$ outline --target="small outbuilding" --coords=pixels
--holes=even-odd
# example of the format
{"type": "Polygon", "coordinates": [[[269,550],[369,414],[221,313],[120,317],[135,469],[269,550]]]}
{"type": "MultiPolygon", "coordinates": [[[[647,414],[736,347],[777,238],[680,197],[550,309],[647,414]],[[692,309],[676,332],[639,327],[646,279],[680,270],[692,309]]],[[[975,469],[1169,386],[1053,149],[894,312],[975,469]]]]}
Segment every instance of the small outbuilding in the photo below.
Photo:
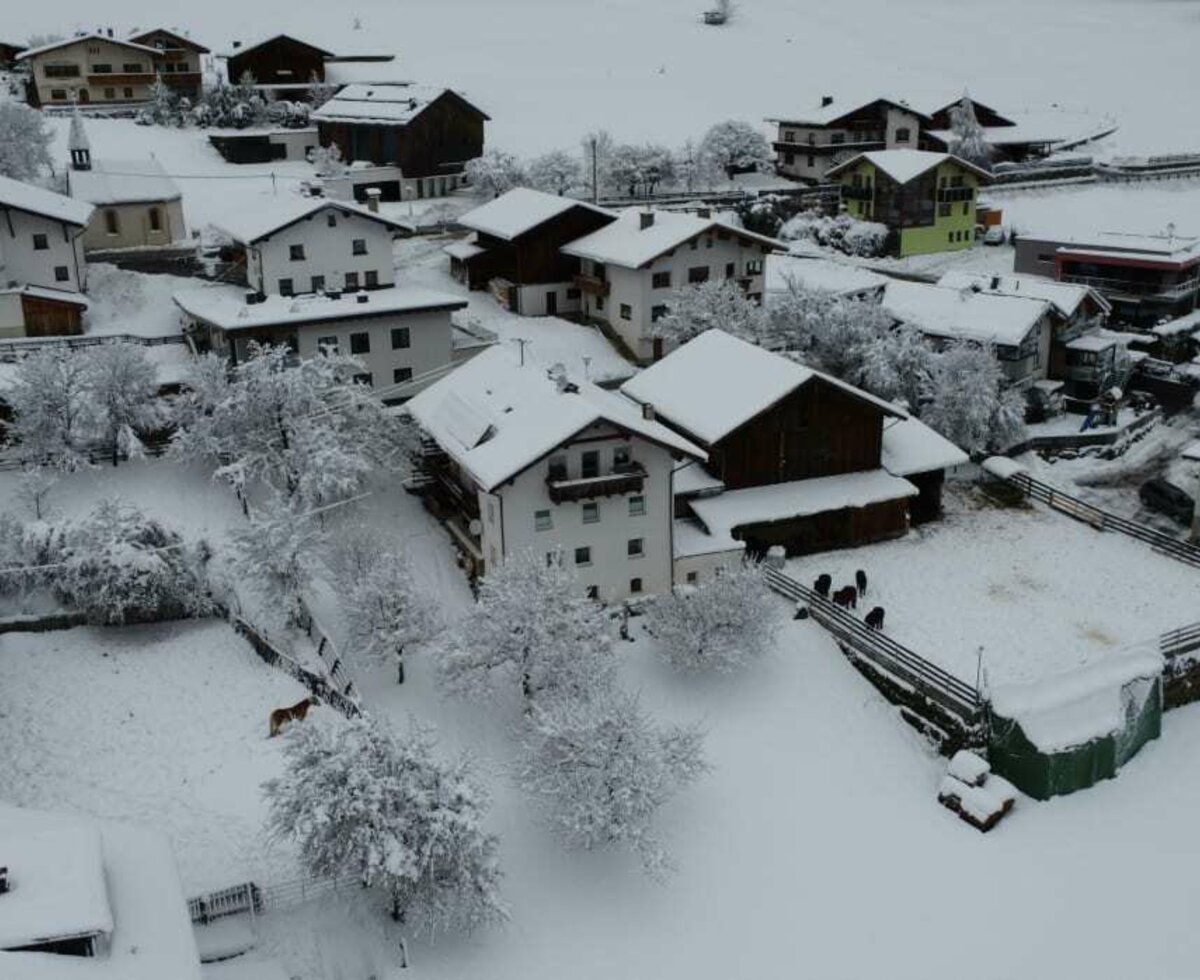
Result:
{"type": "Polygon", "coordinates": [[[1113,658],[1037,682],[1005,685],[992,692],[989,713],[989,758],[992,769],[1032,797],[1042,800],[1088,788],[1101,780],[1115,777],[1119,769],[1147,743],[1161,734],[1163,658],[1154,651],[1113,658]]]}

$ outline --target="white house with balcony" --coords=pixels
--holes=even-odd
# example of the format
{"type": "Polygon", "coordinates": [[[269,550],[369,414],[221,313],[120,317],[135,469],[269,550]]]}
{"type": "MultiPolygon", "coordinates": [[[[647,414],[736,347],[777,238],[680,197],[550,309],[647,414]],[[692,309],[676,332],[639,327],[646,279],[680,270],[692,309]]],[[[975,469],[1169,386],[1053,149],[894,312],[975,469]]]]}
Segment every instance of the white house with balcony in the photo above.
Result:
{"type": "Polygon", "coordinates": [[[704,451],[654,418],[654,411],[571,375],[559,365],[549,370],[498,346],[482,353],[411,400],[406,408],[427,436],[418,484],[429,509],[440,518],[457,544],[465,566],[474,578],[514,556],[531,552],[548,562],[562,561],[578,578],[581,590],[606,602],[669,591],[673,575],[673,470],[682,459],[705,460],[704,451]]]}
{"type": "Polygon", "coordinates": [[[1025,388],[1047,377],[1053,329],[1053,306],[1045,299],[984,291],[969,285],[963,288],[949,288],[938,285],[897,280],[891,280],[886,284],[880,304],[895,320],[914,327],[940,347],[963,340],[991,347],[1009,384],[1025,388]]]}
{"type": "Polygon", "coordinates": [[[247,286],[264,295],[328,294],[393,287],[395,274],[392,245],[395,236],[407,232],[407,227],[367,208],[343,201],[304,198],[297,195],[284,197],[215,223],[234,245],[234,263],[243,262],[247,286]]]}
{"type": "Polygon", "coordinates": [[[662,340],[654,337],[653,323],[666,314],[671,293],[677,288],[718,279],[736,280],[750,299],[762,301],[765,259],[773,250],[786,248],[776,240],[747,231],[710,215],[634,209],[622,213],[618,220],[562,247],[562,253],[581,259],[581,272],[575,279],[582,292],[582,315],[603,325],[643,364],[657,359],[665,353],[662,340]]]}
{"type": "Polygon", "coordinates": [[[88,306],[83,294],[87,281],[87,267],[83,249],[83,235],[93,212],[92,205],[8,178],[0,176],[0,338],[82,333],[81,314],[88,306]]]}

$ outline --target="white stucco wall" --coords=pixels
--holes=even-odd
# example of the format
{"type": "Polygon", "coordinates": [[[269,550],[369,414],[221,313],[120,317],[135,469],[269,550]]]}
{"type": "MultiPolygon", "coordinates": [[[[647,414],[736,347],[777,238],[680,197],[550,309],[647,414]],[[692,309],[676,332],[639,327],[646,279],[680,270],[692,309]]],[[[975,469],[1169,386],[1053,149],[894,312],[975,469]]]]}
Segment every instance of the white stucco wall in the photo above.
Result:
{"type": "Polygon", "coordinates": [[[674,563],[674,583],[680,585],[689,584],[688,574],[695,573],[696,577],[694,584],[701,585],[711,580],[718,570],[735,567],[743,560],[745,553],[742,549],[699,555],[695,555],[677,558],[674,563]]]}
{"type": "Polygon", "coordinates": [[[14,210],[0,214],[0,287],[12,283],[34,285],[80,293],[86,289],[86,266],[83,254],[82,230],[44,217],[14,210]],[[35,234],[45,234],[47,249],[35,249],[34,238],[35,234]],[[59,280],[55,275],[58,268],[67,269],[67,279],[59,280]]]}
{"type": "Polygon", "coordinates": [[[149,99],[151,86],[154,82],[156,57],[153,53],[125,47],[100,38],[87,38],[31,58],[33,78],[41,104],[67,105],[74,101],[100,103],[145,101],[149,99]],[[47,66],[76,65],[79,75],[64,78],[47,76],[47,66]],[[92,69],[98,64],[111,66],[111,72],[97,75],[92,69]],[[125,64],[137,64],[141,70],[138,74],[125,73],[125,64]],[[53,98],[54,91],[64,92],[67,98],[53,98]],[[105,94],[108,88],[115,89],[111,98],[105,94]]]}
{"type": "Polygon", "coordinates": [[[577,575],[582,591],[595,585],[604,601],[618,601],[631,597],[631,579],[642,578],[642,594],[659,594],[669,590],[672,582],[672,560],[670,539],[673,460],[667,450],[639,438],[623,436],[610,427],[595,426],[551,455],[566,455],[569,479],[580,477],[582,452],[592,450],[600,451],[600,473],[611,472],[614,448],[629,447],[632,459],[647,470],[641,494],[645,499],[645,514],[630,516],[628,499],[635,494],[600,497],[587,501],[553,504],[546,485],[550,457],[539,461],[493,494],[479,494],[482,525],[482,549],[487,562],[531,551],[540,557],[559,551],[565,566],[577,575]],[[552,528],[536,531],[535,513],[540,510],[551,511],[552,528]],[[598,504],[599,522],[583,524],[584,502],[598,504]],[[575,548],[590,547],[591,563],[582,567],[575,564],[575,548]],[[643,557],[631,558],[627,553],[629,539],[643,539],[643,557]]]}
{"type": "Polygon", "coordinates": [[[0,338],[19,338],[25,336],[24,316],[21,298],[18,293],[0,293],[0,338]]]}
{"type": "Polygon", "coordinates": [[[519,309],[516,311],[525,316],[539,316],[548,315],[547,294],[553,292],[557,303],[556,314],[571,313],[579,313],[582,307],[581,298],[572,282],[537,284],[517,287],[519,309]],[[573,298],[567,294],[572,292],[576,294],[573,298]]]}
{"type": "Polygon", "coordinates": [[[334,208],[324,208],[307,218],[259,242],[248,250],[247,265],[249,282],[266,294],[279,294],[279,280],[291,278],[296,294],[312,292],[312,276],[324,276],[326,290],[343,290],[347,273],[358,273],[359,287],[366,287],[366,271],[376,271],[380,287],[394,285],[395,278],[391,231],[387,226],[358,215],[344,213],[334,208]],[[304,245],[304,260],[290,260],[291,245],[304,245]],[[366,242],[366,255],[353,255],[352,244],[356,238],[366,242]],[[329,226],[327,217],[334,215],[335,225],[329,226]]]}
{"type": "MultiPolygon", "coordinates": [[[[603,310],[597,309],[596,296],[584,295],[584,312],[586,316],[607,322],[642,362],[653,358],[652,318],[654,307],[666,305],[673,290],[689,283],[689,269],[706,266],[709,280],[727,278],[727,265],[733,264],[733,278],[747,278],[747,263],[753,261],[764,262],[769,249],[755,244],[744,244],[732,235],[723,241],[713,232],[698,237],[656,260],[645,269],[627,269],[612,265],[606,265],[606,275],[610,285],[609,295],[604,297],[603,310]],[[670,285],[658,288],[653,287],[654,273],[670,274],[670,285]],[[622,316],[622,305],[629,305],[629,319],[622,316]]],[[[761,297],[763,290],[762,271],[752,276],[747,293],[761,297]]],[[[584,271],[588,275],[590,266],[585,260],[584,271]]]]}

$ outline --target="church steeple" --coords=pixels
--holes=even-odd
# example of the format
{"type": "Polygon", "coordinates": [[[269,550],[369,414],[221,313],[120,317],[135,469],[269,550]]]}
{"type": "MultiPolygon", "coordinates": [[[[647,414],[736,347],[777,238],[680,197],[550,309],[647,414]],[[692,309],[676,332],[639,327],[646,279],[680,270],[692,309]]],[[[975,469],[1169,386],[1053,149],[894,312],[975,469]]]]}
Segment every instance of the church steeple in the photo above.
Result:
{"type": "Polygon", "coordinates": [[[68,146],[72,170],[81,171],[91,170],[90,144],[84,128],[82,119],[76,107],[72,117],[69,133],[68,146]]]}

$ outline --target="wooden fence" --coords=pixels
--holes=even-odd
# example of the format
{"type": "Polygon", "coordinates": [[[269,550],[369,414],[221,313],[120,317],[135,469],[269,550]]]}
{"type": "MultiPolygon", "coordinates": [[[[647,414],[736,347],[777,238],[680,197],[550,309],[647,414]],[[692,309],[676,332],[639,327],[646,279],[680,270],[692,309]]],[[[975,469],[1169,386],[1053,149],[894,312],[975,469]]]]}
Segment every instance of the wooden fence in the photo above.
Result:
{"type": "Polygon", "coordinates": [[[186,338],[182,334],[152,337],[146,337],[124,334],[95,336],[91,335],[34,338],[0,339],[0,361],[14,361],[21,355],[38,350],[57,347],[73,349],[122,343],[149,347],[187,344],[186,338]]]}
{"type": "Polygon", "coordinates": [[[879,630],[869,627],[862,621],[823,596],[776,569],[768,567],[765,571],[766,581],[773,590],[794,601],[806,603],[813,618],[839,641],[872,664],[910,687],[920,695],[961,721],[966,729],[976,726],[982,717],[979,693],[975,688],[897,642],[879,630]]]}
{"type": "Polygon", "coordinates": [[[1112,530],[1149,544],[1153,550],[1200,569],[1200,547],[1099,508],[1037,479],[1025,472],[1018,472],[1004,478],[1007,482],[1029,497],[1042,502],[1054,509],[1101,531],[1112,530]]]}
{"type": "Polygon", "coordinates": [[[231,915],[244,914],[257,915],[267,911],[279,911],[299,907],[332,894],[362,887],[360,878],[352,873],[335,877],[321,878],[299,878],[263,885],[248,881],[190,898],[188,904],[192,923],[206,924],[231,915]]]}
{"type": "Polygon", "coordinates": [[[1161,635],[1159,639],[1159,650],[1165,659],[1169,660],[1187,653],[1200,649],[1200,623],[1194,623],[1168,632],[1161,635]]]}

